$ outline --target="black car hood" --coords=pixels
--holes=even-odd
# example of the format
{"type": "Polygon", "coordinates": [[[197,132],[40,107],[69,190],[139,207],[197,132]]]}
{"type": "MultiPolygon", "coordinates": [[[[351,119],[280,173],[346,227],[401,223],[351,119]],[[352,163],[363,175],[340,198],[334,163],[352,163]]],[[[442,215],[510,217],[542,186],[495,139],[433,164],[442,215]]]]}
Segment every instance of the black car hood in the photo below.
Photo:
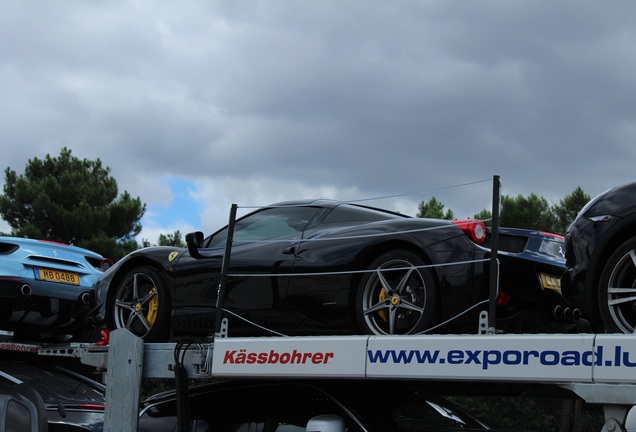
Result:
{"type": "Polygon", "coordinates": [[[600,194],[591,200],[580,212],[580,217],[589,217],[605,215],[609,215],[617,217],[624,217],[628,215],[636,213],[636,202],[633,197],[636,196],[636,182],[612,188],[600,194]]]}

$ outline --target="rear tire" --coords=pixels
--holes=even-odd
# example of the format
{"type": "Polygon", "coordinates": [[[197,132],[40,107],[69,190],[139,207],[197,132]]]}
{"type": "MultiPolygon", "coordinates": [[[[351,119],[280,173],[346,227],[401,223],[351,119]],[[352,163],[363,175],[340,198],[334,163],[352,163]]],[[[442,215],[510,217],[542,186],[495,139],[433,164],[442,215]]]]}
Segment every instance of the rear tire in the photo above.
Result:
{"type": "Polygon", "coordinates": [[[604,265],[598,288],[598,304],[601,321],[607,332],[614,333],[633,333],[636,326],[636,237],[632,237],[619,246],[604,265]]]}
{"type": "Polygon", "coordinates": [[[368,268],[369,272],[364,275],[359,285],[356,298],[356,315],[359,326],[364,334],[381,335],[391,335],[416,334],[431,326],[435,321],[437,297],[437,289],[435,279],[431,270],[423,267],[425,263],[417,254],[404,250],[394,250],[380,256],[371,263],[368,268]]]}

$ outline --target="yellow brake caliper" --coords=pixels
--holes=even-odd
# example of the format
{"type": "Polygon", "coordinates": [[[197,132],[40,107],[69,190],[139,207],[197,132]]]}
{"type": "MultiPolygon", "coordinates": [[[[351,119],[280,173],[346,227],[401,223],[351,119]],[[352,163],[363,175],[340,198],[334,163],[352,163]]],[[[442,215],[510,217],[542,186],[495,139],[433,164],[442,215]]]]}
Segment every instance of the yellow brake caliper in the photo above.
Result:
{"type": "Polygon", "coordinates": [[[154,323],[157,317],[159,301],[156,287],[153,287],[150,291],[150,293],[154,294],[149,301],[148,306],[148,311],[146,317],[148,324],[152,326],[154,323]]]}
{"type": "MultiPolygon", "coordinates": [[[[383,303],[386,298],[386,291],[383,286],[382,288],[379,295],[379,303],[383,303]]],[[[379,310],[378,313],[379,317],[386,322],[388,321],[387,313],[386,310],[379,310]]]]}

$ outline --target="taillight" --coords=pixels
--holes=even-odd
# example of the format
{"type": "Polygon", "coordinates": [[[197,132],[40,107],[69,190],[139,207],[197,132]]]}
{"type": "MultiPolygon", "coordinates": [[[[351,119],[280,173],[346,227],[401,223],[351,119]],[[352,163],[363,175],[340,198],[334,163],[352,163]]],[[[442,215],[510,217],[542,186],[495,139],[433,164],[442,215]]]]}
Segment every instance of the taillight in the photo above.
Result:
{"type": "Polygon", "coordinates": [[[506,305],[510,300],[511,296],[508,294],[504,292],[500,292],[497,299],[496,304],[500,306],[506,305]]]}
{"type": "Polygon", "coordinates": [[[484,223],[480,220],[472,219],[464,219],[462,220],[456,220],[452,221],[452,223],[462,229],[474,242],[479,244],[483,243],[486,238],[486,227],[484,223]]]}
{"type": "Polygon", "coordinates": [[[103,258],[100,266],[101,270],[105,271],[110,268],[113,264],[112,260],[108,258],[103,258]]]}
{"type": "Polygon", "coordinates": [[[540,232],[541,235],[549,237],[552,237],[559,240],[563,240],[566,238],[563,236],[558,234],[547,232],[542,232],[544,231],[540,232]]]}
{"type": "Polygon", "coordinates": [[[48,240],[41,239],[37,241],[44,243],[47,243],[60,246],[70,246],[67,244],[55,241],[49,240],[48,240]]]}

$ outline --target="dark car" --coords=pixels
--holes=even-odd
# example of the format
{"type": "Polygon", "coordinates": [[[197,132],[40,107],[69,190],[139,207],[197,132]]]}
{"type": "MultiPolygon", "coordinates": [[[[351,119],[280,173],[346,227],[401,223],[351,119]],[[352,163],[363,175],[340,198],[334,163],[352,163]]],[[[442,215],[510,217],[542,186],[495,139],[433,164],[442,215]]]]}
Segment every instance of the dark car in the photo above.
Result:
{"type": "MultiPolygon", "coordinates": [[[[498,328],[510,333],[571,332],[579,331],[585,324],[579,322],[581,315],[580,310],[565,299],[561,291],[561,276],[565,269],[565,244],[563,236],[543,231],[514,228],[500,228],[498,234],[498,259],[500,263],[499,274],[499,294],[497,300],[497,310],[498,328]]],[[[490,247],[491,243],[490,229],[483,246],[490,247]]]]}
{"type": "MultiPolygon", "coordinates": [[[[188,424],[193,432],[210,430],[213,425],[215,431],[224,432],[251,431],[304,432],[309,421],[318,417],[336,424],[339,418],[348,432],[453,431],[457,430],[468,431],[491,429],[487,424],[448,401],[426,391],[427,384],[421,382],[409,383],[397,381],[337,380],[316,380],[312,381],[292,380],[263,381],[253,380],[238,380],[203,384],[192,386],[187,394],[188,408],[181,410],[181,420],[188,424]]],[[[142,405],[138,428],[139,432],[159,432],[176,430],[178,423],[177,413],[178,405],[175,391],[168,391],[147,399],[142,405]]]]}
{"type": "MultiPolygon", "coordinates": [[[[288,335],[332,334],[415,334],[449,320],[443,331],[477,331],[477,310],[474,306],[488,298],[488,249],[478,245],[485,240],[485,226],[480,220],[455,221],[415,218],[384,210],[353,204],[321,200],[282,203],[257,210],[236,221],[229,262],[229,274],[223,307],[225,316],[230,317],[230,335],[258,335],[264,328],[288,335]]],[[[190,248],[156,247],[138,250],[122,259],[99,279],[97,286],[102,295],[104,317],[109,329],[126,328],[147,341],[163,341],[174,335],[209,335],[214,328],[217,297],[228,231],[227,227],[206,238],[190,243],[190,248]]],[[[526,261],[532,276],[533,294],[543,298],[535,262],[526,261]]],[[[511,276],[518,292],[528,284],[518,282],[516,271],[511,276]]],[[[519,262],[534,258],[527,253],[519,262]]]]}
{"type": "Polygon", "coordinates": [[[47,430],[51,432],[95,432],[103,430],[105,405],[105,386],[72,370],[51,363],[50,359],[14,356],[9,353],[4,353],[0,365],[0,431],[36,431],[47,430]]]}
{"type": "Polygon", "coordinates": [[[0,236],[0,329],[12,331],[17,339],[36,340],[44,337],[49,338],[55,335],[74,336],[77,341],[94,341],[99,335],[99,329],[88,324],[97,309],[97,300],[93,286],[111,262],[99,254],[83,248],[55,242],[23,238],[0,236]]]}
{"type": "Polygon", "coordinates": [[[595,330],[601,332],[633,333],[636,327],[636,182],[609,189],[592,199],[580,212],[568,229],[566,235],[566,270],[562,278],[562,288],[564,296],[587,314],[595,330]]]}

